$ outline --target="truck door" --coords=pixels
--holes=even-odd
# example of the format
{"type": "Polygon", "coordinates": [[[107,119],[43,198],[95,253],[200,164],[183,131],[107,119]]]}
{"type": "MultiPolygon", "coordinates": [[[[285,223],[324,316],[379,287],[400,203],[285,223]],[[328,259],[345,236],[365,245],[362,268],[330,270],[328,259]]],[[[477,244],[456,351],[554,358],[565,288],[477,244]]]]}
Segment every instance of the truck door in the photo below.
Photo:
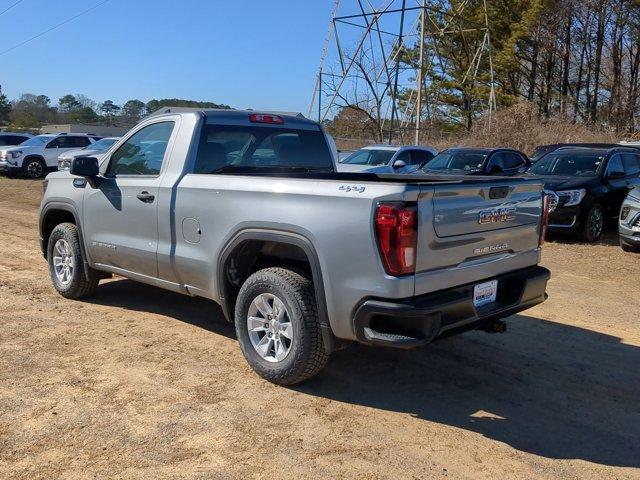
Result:
{"type": "Polygon", "coordinates": [[[167,152],[176,122],[166,120],[142,125],[106,160],[107,164],[100,169],[103,173],[96,188],[86,185],[84,201],[83,217],[85,241],[91,260],[96,263],[151,277],[157,277],[158,215],[158,192],[167,152]]]}

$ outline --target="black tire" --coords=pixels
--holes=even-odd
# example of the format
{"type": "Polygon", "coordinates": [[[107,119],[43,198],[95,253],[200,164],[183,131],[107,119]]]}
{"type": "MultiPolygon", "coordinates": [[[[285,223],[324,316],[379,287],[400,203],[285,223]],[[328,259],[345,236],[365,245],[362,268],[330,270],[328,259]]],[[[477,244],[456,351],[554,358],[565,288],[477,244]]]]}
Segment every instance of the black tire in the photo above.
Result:
{"type": "Polygon", "coordinates": [[[77,228],[73,223],[64,223],[56,226],[50,235],[47,247],[47,257],[51,279],[54,287],[58,292],[62,296],[69,299],[79,299],[92,295],[95,291],[98,285],[100,277],[99,272],[88,267],[85,269],[84,261],[80,244],[80,240],[77,228]],[[61,256],[56,249],[56,245],[59,240],[64,240],[69,248],[69,256],[73,266],[68,279],[64,281],[60,279],[56,273],[56,269],[53,258],[61,256]]]}
{"type": "Polygon", "coordinates": [[[39,179],[43,178],[46,174],[46,166],[42,160],[37,158],[27,158],[23,163],[22,167],[24,176],[31,179],[39,179]]]}
{"type": "Polygon", "coordinates": [[[604,210],[600,205],[596,203],[588,211],[584,218],[581,234],[581,239],[586,242],[593,243],[599,240],[604,230],[605,222],[604,210]]]}
{"type": "Polygon", "coordinates": [[[320,328],[313,284],[309,279],[299,273],[283,268],[266,268],[251,275],[242,286],[237,298],[235,312],[235,326],[238,340],[243,353],[248,363],[257,374],[270,382],[281,385],[293,385],[314,376],[322,370],[329,358],[329,352],[325,349],[320,328]],[[282,301],[286,309],[293,331],[290,348],[286,356],[280,361],[270,362],[259,355],[251,340],[247,324],[250,305],[260,294],[270,294],[282,301]]]}

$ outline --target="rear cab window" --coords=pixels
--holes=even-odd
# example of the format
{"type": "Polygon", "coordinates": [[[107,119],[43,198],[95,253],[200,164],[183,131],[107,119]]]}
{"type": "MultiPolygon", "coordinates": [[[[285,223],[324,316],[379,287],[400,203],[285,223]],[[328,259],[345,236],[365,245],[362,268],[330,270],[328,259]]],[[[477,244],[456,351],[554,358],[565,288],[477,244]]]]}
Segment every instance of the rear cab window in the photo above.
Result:
{"type": "Polygon", "coordinates": [[[300,129],[283,127],[206,124],[202,129],[197,156],[193,172],[197,174],[208,174],[238,172],[275,172],[284,170],[301,171],[333,171],[333,160],[324,133],[319,129],[300,129]]]}

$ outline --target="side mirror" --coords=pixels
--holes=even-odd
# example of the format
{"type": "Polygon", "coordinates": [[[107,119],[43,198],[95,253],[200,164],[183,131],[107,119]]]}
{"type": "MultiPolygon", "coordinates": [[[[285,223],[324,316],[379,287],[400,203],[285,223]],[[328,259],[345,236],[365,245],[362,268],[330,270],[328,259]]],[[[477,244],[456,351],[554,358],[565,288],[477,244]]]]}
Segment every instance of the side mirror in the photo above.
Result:
{"type": "Polygon", "coordinates": [[[490,175],[494,175],[499,174],[503,172],[503,168],[500,166],[496,164],[492,165],[491,165],[488,172],[490,175]]]}
{"type": "Polygon", "coordinates": [[[94,157],[77,157],[73,159],[70,168],[70,174],[80,176],[87,178],[96,178],[99,174],[99,168],[98,159],[94,157]]]}
{"type": "Polygon", "coordinates": [[[397,169],[400,168],[406,167],[406,163],[402,160],[398,159],[393,162],[393,168],[397,169]]]}
{"type": "Polygon", "coordinates": [[[623,178],[626,176],[624,172],[616,171],[612,171],[607,175],[607,179],[618,179],[623,178]]]}

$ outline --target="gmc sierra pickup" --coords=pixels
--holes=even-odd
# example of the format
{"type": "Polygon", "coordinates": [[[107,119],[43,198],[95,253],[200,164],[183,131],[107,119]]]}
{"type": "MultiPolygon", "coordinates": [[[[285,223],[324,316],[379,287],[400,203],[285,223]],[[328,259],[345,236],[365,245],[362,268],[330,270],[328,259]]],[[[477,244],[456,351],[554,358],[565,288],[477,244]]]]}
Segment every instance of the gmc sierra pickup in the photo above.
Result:
{"type": "Polygon", "coordinates": [[[40,239],[54,287],[66,298],[77,299],[92,294],[102,278],[115,274],[184,294],[209,298],[220,304],[227,319],[234,322],[240,346],[249,364],[260,376],[278,384],[293,384],[315,375],[323,368],[331,352],[350,341],[382,346],[408,348],[426,344],[438,338],[471,329],[504,330],[502,319],[544,301],[549,272],[538,265],[545,226],[546,199],[539,179],[338,173],[328,137],[318,123],[299,117],[265,113],[213,110],[198,112],[172,112],[146,118],[106,152],[99,161],[91,157],[75,157],[69,171],[51,173],[46,179],[40,214],[40,239]]]}

